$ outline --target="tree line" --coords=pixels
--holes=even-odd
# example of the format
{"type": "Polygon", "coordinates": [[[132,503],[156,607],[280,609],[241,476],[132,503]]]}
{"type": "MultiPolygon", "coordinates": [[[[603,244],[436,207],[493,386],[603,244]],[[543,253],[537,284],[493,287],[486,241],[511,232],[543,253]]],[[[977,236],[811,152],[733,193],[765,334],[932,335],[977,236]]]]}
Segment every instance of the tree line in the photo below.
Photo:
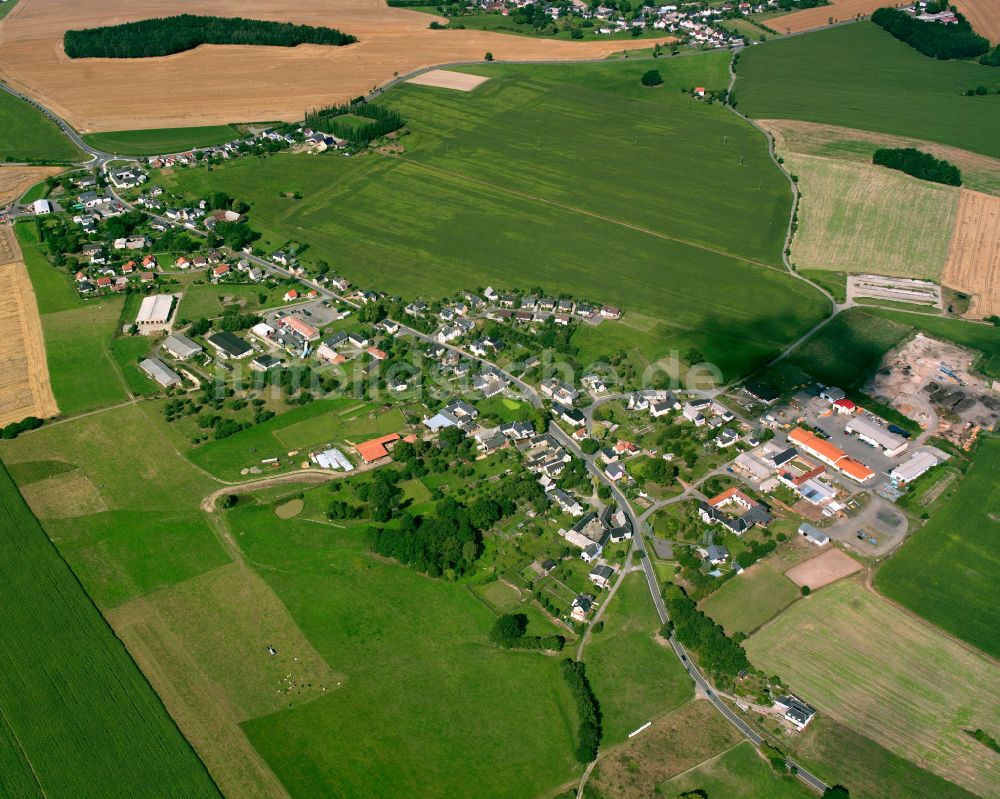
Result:
{"type": "Polygon", "coordinates": [[[734,682],[740,671],[751,670],[752,667],[742,646],[727,636],[723,628],[702,612],[680,587],[669,584],[664,591],[664,599],[671,620],[664,631],[664,637],[668,637],[671,631],[684,646],[696,652],[703,667],[712,674],[716,682],[734,682]]]}
{"type": "Polygon", "coordinates": [[[374,140],[403,127],[405,121],[399,113],[383,106],[367,103],[362,98],[346,104],[315,109],[305,114],[304,125],[346,140],[352,145],[363,146],[374,140]]]}
{"type": "Polygon", "coordinates": [[[587,677],[584,663],[567,659],[562,660],[561,671],[575,700],[580,721],[578,744],[575,753],[580,763],[588,763],[594,760],[597,756],[602,736],[602,722],[600,706],[587,677]]]}
{"type": "Polygon", "coordinates": [[[107,58],[138,58],[163,56],[186,51],[205,44],[234,45],[259,45],[291,47],[306,43],[336,46],[342,46],[358,41],[355,37],[332,28],[235,17],[220,17],[183,14],[175,16],[149,19],[112,26],[66,31],[64,35],[64,50],[70,58],[102,57],[107,58]]]}
{"type": "Polygon", "coordinates": [[[871,19],[893,36],[922,53],[928,56],[940,59],[957,59],[970,58],[986,54],[989,49],[989,40],[975,33],[963,15],[955,12],[958,23],[947,25],[923,22],[905,12],[895,8],[880,8],[873,13],[871,19]]]}
{"type": "Polygon", "coordinates": [[[961,174],[959,169],[947,161],[938,159],[931,155],[913,148],[880,148],[873,153],[872,163],[894,169],[924,180],[955,186],[961,185],[961,174]]]}
{"type": "Polygon", "coordinates": [[[565,643],[563,636],[557,634],[546,636],[532,636],[526,635],[528,623],[527,615],[522,613],[512,614],[508,613],[499,616],[489,635],[491,642],[506,649],[521,649],[555,651],[561,651],[565,643]]]}

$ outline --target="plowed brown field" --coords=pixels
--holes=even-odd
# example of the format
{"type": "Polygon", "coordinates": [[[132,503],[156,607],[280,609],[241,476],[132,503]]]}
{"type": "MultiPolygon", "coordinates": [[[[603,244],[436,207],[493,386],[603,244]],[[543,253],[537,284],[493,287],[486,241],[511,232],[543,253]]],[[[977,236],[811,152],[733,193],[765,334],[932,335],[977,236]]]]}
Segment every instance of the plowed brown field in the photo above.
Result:
{"type": "Polygon", "coordinates": [[[781,34],[805,31],[827,26],[832,18],[835,23],[853,19],[859,15],[868,16],[875,10],[884,6],[899,5],[885,0],[832,0],[831,4],[805,9],[770,19],[766,24],[781,34]]]}
{"type": "Polygon", "coordinates": [[[46,417],[55,415],[58,410],[50,385],[41,324],[33,289],[12,228],[3,224],[0,228],[0,427],[29,416],[46,417]]]}
{"type": "Polygon", "coordinates": [[[649,48],[657,40],[576,42],[469,30],[430,30],[431,14],[387,7],[382,0],[301,0],[293,4],[278,0],[210,0],[197,4],[175,0],[104,0],[88,3],[71,0],[21,0],[0,27],[0,77],[54,110],[81,131],[172,127],[300,118],[306,109],[349,99],[416,69],[443,63],[480,60],[488,50],[498,60],[566,60],[600,58],[629,47],[649,48]],[[344,47],[303,45],[295,48],[234,46],[205,46],[168,57],[140,59],[69,59],[62,50],[63,31],[185,12],[279,20],[303,24],[331,26],[358,37],[358,43],[344,47]]]}
{"type": "Polygon", "coordinates": [[[972,295],[973,299],[967,315],[977,317],[986,317],[1000,313],[1000,198],[972,191],[962,190],[945,268],[942,277],[942,284],[972,295]]]}
{"type": "Polygon", "coordinates": [[[1,166],[0,171],[0,207],[16,200],[29,188],[49,176],[63,172],[63,167],[39,167],[1,166]]]}
{"type": "Polygon", "coordinates": [[[996,0],[955,0],[955,5],[961,13],[965,16],[975,32],[989,39],[992,44],[1000,43],[1000,6],[996,0]]]}

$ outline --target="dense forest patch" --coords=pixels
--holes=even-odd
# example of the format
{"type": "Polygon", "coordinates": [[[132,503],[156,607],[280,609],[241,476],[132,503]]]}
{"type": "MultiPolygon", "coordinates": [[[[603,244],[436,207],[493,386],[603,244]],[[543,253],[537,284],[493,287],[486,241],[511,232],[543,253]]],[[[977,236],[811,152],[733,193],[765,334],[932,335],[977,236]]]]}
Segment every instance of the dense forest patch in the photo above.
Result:
{"type": "Polygon", "coordinates": [[[342,46],[357,41],[355,37],[335,29],[263,20],[190,15],[186,14],[162,18],[156,18],[110,26],[80,30],[67,30],[64,35],[64,50],[70,58],[100,57],[107,58],[137,58],[163,56],[186,51],[204,44],[245,45],[294,47],[303,43],[342,46]]]}

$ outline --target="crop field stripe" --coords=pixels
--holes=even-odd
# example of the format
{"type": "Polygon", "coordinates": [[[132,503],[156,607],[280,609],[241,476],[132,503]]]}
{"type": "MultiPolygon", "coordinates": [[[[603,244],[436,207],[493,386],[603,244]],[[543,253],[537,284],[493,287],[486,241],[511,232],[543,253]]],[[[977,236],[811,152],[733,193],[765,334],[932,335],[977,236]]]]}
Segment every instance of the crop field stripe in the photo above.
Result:
{"type": "Polygon", "coordinates": [[[5,774],[0,780],[26,782],[28,768],[42,796],[99,797],[112,786],[115,792],[128,797],[158,797],[166,784],[179,796],[218,797],[216,787],[163,706],[29,510],[5,467],[0,463],[0,592],[5,610],[5,641],[0,657],[0,711],[9,734],[24,756],[21,776],[5,774]]]}
{"type": "Polygon", "coordinates": [[[708,252],[777,271],[782,274],[788,274],[786,269],[718,248],[711,247],[705,244],[659,232],[612,217],[547,198],[495,184],[463,174],[450,171],[402,156],[383,154],[387,157],[451,178],[455,181],[484,186],[492,190],[556,207],[623,227],[657,238],[678,243],[708,252]]]}

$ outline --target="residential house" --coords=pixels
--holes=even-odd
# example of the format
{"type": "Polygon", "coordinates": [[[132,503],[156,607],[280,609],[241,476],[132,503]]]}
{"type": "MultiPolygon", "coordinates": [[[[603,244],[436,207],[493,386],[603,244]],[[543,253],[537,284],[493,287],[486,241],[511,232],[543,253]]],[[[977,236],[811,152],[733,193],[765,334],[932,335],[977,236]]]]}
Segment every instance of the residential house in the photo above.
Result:
{"type": "Polygon", "coordinates": [[[604,589],[609,587],[613,578],[615,571],[612,566],[605,564],[598,564],[589,572],[589,579],[598,587],[604,589]]]}

